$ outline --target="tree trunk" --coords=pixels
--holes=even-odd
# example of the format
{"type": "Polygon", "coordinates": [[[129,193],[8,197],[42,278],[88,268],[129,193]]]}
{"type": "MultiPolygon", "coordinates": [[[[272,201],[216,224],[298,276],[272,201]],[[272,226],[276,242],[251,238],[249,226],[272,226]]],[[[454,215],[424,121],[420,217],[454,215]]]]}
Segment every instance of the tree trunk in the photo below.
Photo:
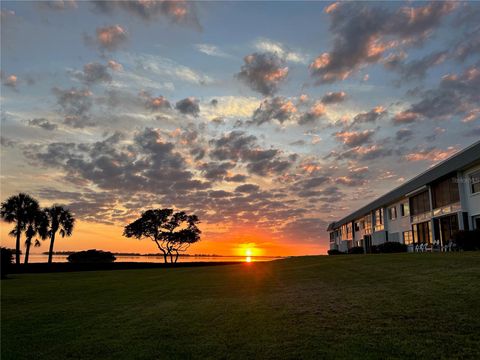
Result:
{"type": "Polygon", "coordinates": [[[50,244],[49,251],[48,264],[51,264],[52,262],[53,253],[55,237],[55,232],[52,232],[50,244]]]}
{"type": "Polygon", "coordinates": [[[16,244],[16,264],[19,265],[20,263],[20,246],[21,228],[21,223],[19,220],[17,224],[16,244]]]}
{"type": "Polygon", "coordinates": [[[164,263],[167,263],[167,255],[166,251],[162,248],[158,242],[158,240],[154,239],[152,240],[156,243],[158,248],[162,251],[164,259],[164,263]]]}
{"type": "Polygon", "coordinates": [[[179,252],[177,251],[176,250],[175,263],[177,263],[179,255],[179,252]]]}
{"type": "Polygon", "coordinates": [[[170,250],[170,263],[173,263],[173,255],[170,250]]]}
{"type": "Polygon", "coordinates": [[[26,249],[25,253],[24,264],[28,264],[29,257],[29,253],[31,245],[31,238],[28,238],[26,241],[26,249]]]}

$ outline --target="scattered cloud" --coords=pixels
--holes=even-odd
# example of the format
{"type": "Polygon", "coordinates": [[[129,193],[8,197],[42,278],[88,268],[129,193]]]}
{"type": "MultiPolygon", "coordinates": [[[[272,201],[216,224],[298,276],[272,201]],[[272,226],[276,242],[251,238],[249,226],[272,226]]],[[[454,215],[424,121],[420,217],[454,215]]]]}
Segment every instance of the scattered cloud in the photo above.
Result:
{"type": "Polygon", "coordinates": [[[109,68],[111,68],[110,63],[106,65],[96,62],[85,64],[83,68],[83,72],[79,72],[75,73],[75,77],[87,85],[92,85],[96,83],[108,82],[112,82],[112,77],[108,71],[109,68]]]}
{"type": "Polygon", "coordinates": [[[321,117],[326,114],[326,109],[324,105],[323,101],[321,102],[317,102],[306,112],[299,117],[298,124],[301,125],[313,124],[314,123],[321,117]]]}
{"type": "Polygon", "coordinates": [[[252,119],[248,122],[252,124],[259,125],[271,122],[275,120],[282,124],[286,121],[290,120],[293,115],[297,112],[297,109],[291,100],[289,100],[283,97],[276,97],[263,100],[259,107],[254,111],[252,119]]]}
{"type": "Polygon", "coordinates": [[[359,114],[355,115],[351,124],[350,127],[355,127],[362,124],[376,123],[376,122],[387,114],[387,110],[382,106],[377,106],[367,112],[357,113],[359,114]]]}
{"type": "Polygon", "coordinates": [[[86,44],[94,44],[102,51],[110,51],[110,52],[118,50],[120,47],[124,46],[128,39],[128,33],[122,26],[118,25],[110,25],[112,26],[100,27],[96,29],[96,35],[94,39],[90,35],[85,35],[84,38],[86,44]]]}
{"type": "Polygon", "coordinates": [[[173,23],[189,25],[200,30],[201,28],[196,12],[195,5],[194,3],[188,1],[180,0],[175,1],[173,0],[132,0],[128,1],[116,0],[103,1],[103,0],[93,1],[95,6],[94,10],[101,13],[110,14],[118,10],[124,11],[129,14],[137,17],[145,21],[154,21],[162,17],[169,19],[173,23]]]}
{"type": "Polygon", "coordinates": [[[327,104],[333,104],[343,102],[346,98],[346,93],[342,91],[343,92],[330,92],[323,96],[322,99],[322,103],[327,104]]]}
{"type": "Polygon", "coordinates": [[[61,11],[69,9],[74,9],[78,7],[77,2],[76,0],[52,0],[50,1],[44,1],[38,2],[38,4],[40,8],[52,10],[57,11],[61,11]]]}
{"type": "Polygon", "coordinates": [[[18,84],[18,78],[16,75],[12,74],[7,76],[3,76],[3,73],[1,79],[3,85],[11,88],[16,89],[18,84]]]}
{"type": "Polygon", "coordinates": [[[179,101],[175,104],[175,108],[181,113],[187,115],[191,115],[195,117],[199,116],[200,110],[199,104],[198,100],[192,97],[188,97],[179,101]]]}
{"type": "Polygon", "coordinates": [[[285,60],[272,53],[254,53],[244,58],[244,65],[242,65],[241,70],[236,76],[239,79],[248,85],[252,89],[266,96],[274,94],[278,89],[280,85],[286,78],[288,74],[288,68],[285,64],[285,60]]]}
{"type": "Polygon", "coordinates": [[[444,160],[451,156],[459,150],[452,145],[444,150],[433,147],[422,149],[418,151],[410,153],[404,156],[407,161],[425,161],[436,162],[444,160]]]}
{"type": "Polygon", "coordinates": [[[50,121],[44,118],[33,118],[35,119],[28,120],[28,125],[31,126],[38,127],[48,131],[53,131],[57,129],[58,127],[58,125],[50,122],[50,121]]]}
{"type": "Polygon", "coordinates": [[[332,50],[319,55],[310,65],[310,71],[318,84],[331,83],[346,79],[367,65],[379,62],[388,50],[398,48],[406,48],[424,41],[439,26],[443,17],[449,14],[457,5],[453,2],[431,2],[417,6],[404,6],[395,10],[363,3],[342,2],[326,6],[325,11],[330,17],[330,29],[334,38],[332,50]]]}
{"type": "Polygon", "coordinates": [[[429,69],[433,67],[441,64],[447,59],[448,51],[438,51],[427,55],[419,59],[413,60],[409,62],[404,62],[404,57],[392,56],[387,57],[384,64],[387,69],[395,71],[400,74],[400,82],[418,80],[424,79],[429,69]]]}
{"type": "Polygon", "coordinates": [[[404,142],[410,140],[413,136],[413,130],[403,128],[396,131],[395,138],[397,141],[402,141],[404,142]]]}
{"type": "Polygon", "coordinates": [[[440,82],[438,87],[423,92],[419,95],[420,100],[414,103],[407,109],[394,117],[394,123],[401,123],[412,122],[419,118],[438,119],[443,119],[458,115],[468,116],[477,109],[480,102],[480,93],[478,90],[480,87],[480,62],[466,68],[462,73],[445,75],[440,82]]]}
{"type": "Polygon", "coordinates": [[[362,131],[343,131],[335,133],[335,137],[345,145],[349,147],[357,147],[361,145],[365,145],[367,143],[371,142],[373,136],[375,132],[374,130],[366,130],[362,131]]]}
{"type": "Polygon", "coordinates": [[[255,136],[247,134],[241,131],[233,131],[223,135],[219,138],[210,140],[209,144],[211,148],[209,154],[214,159],[222,161],[229,160],[235,162],[240,162],[245,164],[248,171],[252,174],[261,176],[274,175],[278,175],[282,174],[291,167],[296,160],[296,155],[292,154],[287,157],[283,156],[280,150],[272,148],[270,149],[263,149],[259,147],[255,136]]]}
{"type": "Polygon", "coordinates": [[[69,89],[64,90],[56,87],[51,90],[55,96],[64,116],[64,124],[65,124],[74,128],[82,128],[95,125],[93,121],[91,120],[89,112],[93,104],[92,97],[93,94],[87,89],[78,89],[74,87],[69,89]]]}
{"type": "Polygon", "coordinates": [[[144,99],[145,103],[145,107],[153,111],[156,111],[168,109],[172,108],[170,103],[165,97],[160,95],[156,97],[152,96],[149,92],[143,91],[139,95],[144,99]]]}
{"type": "Polygon", "coordinates": [[[121,71],[123,70],[123,66],[119,63],[113,60],[109,60],[107,64],[108,67],[114,71],[121,71]]]}

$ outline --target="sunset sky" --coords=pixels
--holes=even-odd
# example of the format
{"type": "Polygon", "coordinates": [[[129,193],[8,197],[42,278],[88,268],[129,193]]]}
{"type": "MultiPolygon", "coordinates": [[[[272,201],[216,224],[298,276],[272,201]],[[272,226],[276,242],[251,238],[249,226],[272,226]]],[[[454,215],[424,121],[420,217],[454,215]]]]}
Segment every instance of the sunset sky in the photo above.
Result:
{"type": "MultiPolygon", "coordinates": [[[[1,2],[1,200],[21,191],[36,197],[43,207],[57,202],[71,209],[78,221],[72,237],[55,241],[56,250],[100,249],[113,251],[158,252],[152,241],[122,238],[122,228],[146,209],[169,207],[197,214],[201,218],[202,241],[191,248],[190,253],[242,254],[250,247],[255,255],[292,255],[325,253],[328,246],[326,226],[480,138],[480,3],[448,2],[337,3],[325,2],[176,2],[139,0],[130,2],[43,1],[1,2]]],[[[2,223],[1,243],[12,248],[15,240],[7,235],[12,226],[2,223]]],[[[47,251],[47,243],[33,252],[47,251]]]]}

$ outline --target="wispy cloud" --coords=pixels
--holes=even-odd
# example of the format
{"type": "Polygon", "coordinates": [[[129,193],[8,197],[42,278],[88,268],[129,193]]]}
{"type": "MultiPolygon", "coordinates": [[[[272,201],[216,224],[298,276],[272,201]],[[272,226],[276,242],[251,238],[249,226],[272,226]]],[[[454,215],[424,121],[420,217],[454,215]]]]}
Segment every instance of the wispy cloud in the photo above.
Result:
{"type": "Polygon", "coordinates": [[[258,50],[264,52],[276,53],[280,57],[284,58],[288,62],[304,64],[308,63],[308,56],[299,52],[292,51],[287,47],[281,43],[277,42],[264,38],[258,38],[254,43],[254,47],[258,50]]]}
{"type": "Polygon", "coordinates": [[[217,46],[210,44],[196,44],[195,47],[198,51],[205,54],[210,56],[227,58],[232,57],[230,54],[228,54],[222,50],[217,46]]]}
{"type": "Polygon", "coordinates": [[[171,59],[160,56],[148,54],[137,54],[127,53],[122,63],[132,66],[136,70],[144,71],[143,72],[160,76],[163,78],[173,79],[195,84],[204,85],[213,83],[214,79],[207,75],[186,66],[182,65],[171,59]]]}

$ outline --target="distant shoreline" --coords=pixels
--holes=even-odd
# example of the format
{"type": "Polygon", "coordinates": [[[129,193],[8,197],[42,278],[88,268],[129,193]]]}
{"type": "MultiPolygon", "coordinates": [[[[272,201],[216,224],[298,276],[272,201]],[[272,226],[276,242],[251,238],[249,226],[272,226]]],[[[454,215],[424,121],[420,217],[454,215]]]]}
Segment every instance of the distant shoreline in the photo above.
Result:
{"type": "MultiPolygon", "coordinates": [[[[227,257],[225,258],[234,257],[245,257],[248,255],[229,255],[207,254],[179,254],[179,257],[227,257]]],[[[163,257],[164,255],[160,253],[149,253],[145,254],[137,253],[124,253],[112,252],[113,255],[118,256],[129,256],[156,257],[160,256],[163,257]]],[[[61,251],[53,252],[53,255],[67,256],[76,252],[80,251],[82,250],[76,251],[61,251]]],[[[289,256],[266,256],[248,256],[254,258],[284,258],[289,256]]],[[[43,252],[42,253],[38,253],[35,255],[48,255],[48,252],[43,252]]]]}

